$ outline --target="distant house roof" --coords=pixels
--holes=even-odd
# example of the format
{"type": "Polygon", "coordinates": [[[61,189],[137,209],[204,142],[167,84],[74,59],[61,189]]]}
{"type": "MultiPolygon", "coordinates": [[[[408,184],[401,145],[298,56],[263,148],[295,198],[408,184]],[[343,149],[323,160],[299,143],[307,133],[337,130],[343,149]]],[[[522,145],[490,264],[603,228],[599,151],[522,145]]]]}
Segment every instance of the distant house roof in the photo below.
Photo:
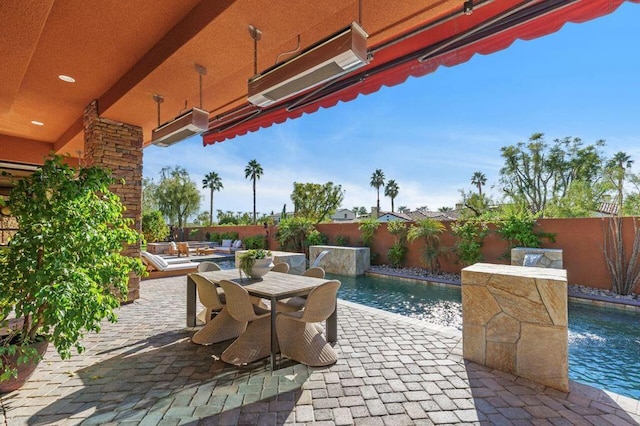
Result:
{"type": "Polygon", "coordinates": [[[349,221],[353,221],[356,217],[356,213],[351,210],[346,208],[342,208],[337,210],[331,215],[331,219],[334,221],[338,221],[342,222],[349,221]]]}
{"type": "Polygon", "coordinates": [[[394,219],[408,221],[420,221],[429,218],[444,221],[456,220],[460,216],[458,211],[437,212],[424,210],[417,210],[403,213],[399,212],[380,212],[379,219],[383,217],[382,221],[388,221],[394,219]]]}
{"type": "Polygon", "coordinates": [[[414,220],[420,220],[428,218],[439,220],[457,220],[460,216],[460,210],[453,210],[442,212],[438,211],[418,210],[417,211],[408,213],[414,217],[413,221],[414,220]]]}

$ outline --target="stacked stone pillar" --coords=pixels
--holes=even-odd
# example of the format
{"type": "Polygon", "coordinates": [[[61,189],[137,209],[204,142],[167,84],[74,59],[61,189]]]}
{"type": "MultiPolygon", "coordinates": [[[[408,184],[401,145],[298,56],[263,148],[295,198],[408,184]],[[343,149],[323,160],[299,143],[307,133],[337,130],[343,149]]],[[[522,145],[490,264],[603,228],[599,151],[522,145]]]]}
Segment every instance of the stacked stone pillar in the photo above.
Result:
{"type": "MultiPolygon", "coordinates": [[[[97,165],[110,170],[117,182],[110,187],[111,191],[120,197],[121,201],[126,208],[124,216],[134,221],[134,229],[141,231],[142,189],[142,163],[143,133],[141,127],[115,121],[100,117],[97,100],[93,100],[86,108],[83,119],[84,125],[85,149],[83,161],[87,165],[97,165]]],[[[130,302],[139,298],[140,284],[140,277],[132,275],[129,280],[127,300],[130,302]]],[[[140,257],[140,243],[126,247],[122,254],[134,257],[140,257]]]]}
{"type": "Polygon", "coordinates": [[[568,371],[568,323],[566,270],[478,263],[462,270],[463,357],[468,360],[519,376],[565,392],[569,392],[568,371]]]}

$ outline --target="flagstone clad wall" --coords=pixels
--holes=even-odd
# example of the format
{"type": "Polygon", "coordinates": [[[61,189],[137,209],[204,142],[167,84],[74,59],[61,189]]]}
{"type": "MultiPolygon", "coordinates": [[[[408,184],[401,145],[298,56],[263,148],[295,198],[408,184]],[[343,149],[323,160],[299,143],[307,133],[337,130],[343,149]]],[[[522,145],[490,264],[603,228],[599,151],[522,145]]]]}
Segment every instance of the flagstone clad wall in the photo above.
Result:
{"type": "MultiPolygon", "coordinates": [[[[142,176],[142,158],[143,136],[141,127],[110,120],[99,116],[97,100],[93,100],[85,109],[84,121],[85,150],[83,160],[86,165],[99,165],[111,170],[118,183],[111,186],[111,191],[118,195],[126,209],[123,216],[133,219],[134,223],[133,228],[141,232],[142,176]],[[120,182],[124,178],[124,185],[120,182]]],[[[139,299],[140,277],[131,276],[129,280],[129,291],[127,301],[139,299]]],[[[134,257],[140,257],[140,244],[125,247],[123,254],[134,257]]]]}
{"type": "Polygon", "coordinates": [[[512,249],[511,250],[511,265],[524,266],[530,266],[559,269],[563,269],[563,249],[533,248],[517,247],[512,249]],[[534,265],[525,265],[526,255],[539,255],[534,265]]]}
{"type": "Polygon", "coordinates": [[[519,376],[565,392],[569,391],[568,378],[568,327],[566,270],[479,263],[462,269],[463,358],[468,360],[519,376]]]}
{"type": "Polygon", "coordinates": [[[327,246],[319,245],[319,246],[309,246],[309,265],[313,264],[315,260],[323,250],[327,250],[330,252],[321,259],[319,266],[323,268],[326,272],[349,276],[354,276],[363,275],[370,267],[370,249],[367,247],[357,247],[327,246]]]}

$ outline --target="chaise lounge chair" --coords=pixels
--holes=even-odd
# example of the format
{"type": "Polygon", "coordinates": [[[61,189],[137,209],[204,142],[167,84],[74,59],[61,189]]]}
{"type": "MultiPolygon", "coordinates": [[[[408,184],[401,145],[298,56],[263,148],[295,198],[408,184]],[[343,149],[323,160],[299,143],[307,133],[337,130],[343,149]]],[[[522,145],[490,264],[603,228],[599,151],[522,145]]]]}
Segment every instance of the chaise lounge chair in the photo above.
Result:
{"type": "Polygon", "coordinates": [[[176,259],[166,260],[159,256],[143,251],[141,254],[141,258],[146,267],[149,274],[142,279],[150,279],[184,275],[194,272],[197,272],[198,263],[189,261],[182,259],[176,259]]]}

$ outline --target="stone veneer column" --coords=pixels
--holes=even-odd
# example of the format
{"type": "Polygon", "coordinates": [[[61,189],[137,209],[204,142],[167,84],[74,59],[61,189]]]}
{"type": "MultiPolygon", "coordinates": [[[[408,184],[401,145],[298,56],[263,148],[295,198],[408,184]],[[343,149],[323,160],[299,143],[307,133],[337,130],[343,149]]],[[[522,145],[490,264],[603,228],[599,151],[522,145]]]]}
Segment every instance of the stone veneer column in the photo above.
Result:
{"type": "Polygon", "coordinates": [[[568,374],[568,326],[566,270],[478,263],[462,270],[463,355],[465,359],[522,377],[565,392],[569,391],[568,374]]]}
{"type": "MultiPolygon", "coordinates": [[[[134,220],[134,229],[141,231],[142,179],[142,161],[143,133],[141,127],[110,120],[99,116],[97,100],[93,100],[86,108],[83,116],[85,145],[84,160],[87,165],[97,165],[111,170],[117,182],[110,187],[111,191],[120,197],[121,201],[126,208],[124,216],[134,220]],[[121,179],[124,179],[124,184],[120,183],[121,179]]],[[[129,280],[127,300],[130,302],[139,298],[140,282],[140,277],[132,275],[129,280]]],[[[126,246],[123,254],[134,257],[140,257],[140,244],[126,246]]]]}

